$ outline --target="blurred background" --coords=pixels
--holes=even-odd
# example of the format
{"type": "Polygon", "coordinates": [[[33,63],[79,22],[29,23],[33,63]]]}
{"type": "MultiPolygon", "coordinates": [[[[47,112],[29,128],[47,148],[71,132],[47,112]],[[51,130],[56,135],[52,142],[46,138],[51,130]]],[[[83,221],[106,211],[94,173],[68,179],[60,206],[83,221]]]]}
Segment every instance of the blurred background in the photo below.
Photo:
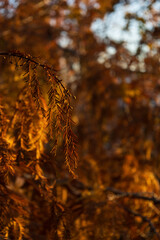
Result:
{"type": "MultiPolygon", "coordinates": [[[[72,104],[74,108],[72,117],[75,123],[74,131],[78,138],[79,163],[76,172],[78,179],[73,180],[65,166],[61,147],[60,145],[55,161],[56,169],[53,174],[55,179],[64,179],[64,186],[57,186],[56,191],[57,198],[72,211],[72,220],[71,239],[93,239],[97,240],[104,239],[159,239],[147,221],[124,210],[124,205],[151,219],[158,232],[160,220],[160,208],[152,202],[130,199],[118,199],[112,194],[106,196],[100,191],[110,186],[125,192],[136,192],[160,195],[160,71],[160,0],[154,0],[31,0],[0,0],[0,53],[12,50],[18,50],[39,58],[41,62],[52,65],[65,84],[76,97],[72,104]],[[80,199],[78,194],[84,197],[80,199]]],[[[22,86],[22,77],[14,68],[1,62],[0,67],[0,79],[1,85],[0,94],[5,96],[16,97],[22,86]]],[[[43,86],[43,76],[40,80],[43,86]]]]}

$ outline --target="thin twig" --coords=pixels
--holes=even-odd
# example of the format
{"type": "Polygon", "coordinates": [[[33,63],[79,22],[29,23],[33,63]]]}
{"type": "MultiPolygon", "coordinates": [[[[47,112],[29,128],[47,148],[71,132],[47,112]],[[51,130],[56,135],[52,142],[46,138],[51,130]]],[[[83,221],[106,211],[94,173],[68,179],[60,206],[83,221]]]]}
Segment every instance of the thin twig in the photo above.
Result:
{"type": "MultiPolygon", "coordinates": [[[[122,191],[118,189],[116,189],[112,187],[108,187],[103,190],[101,190],[105,193],[110,192],[114,194],[120,198],[127,198],[138,199],[146,201],[150,201],[154,203],[155,204],[160,204],[160,198],[153,196],[150,197],[145,195],[150,194],[152,193],[146,193],[148,192],[143,193],[129,192],[122,191]]],[[[64,179],[58,180],[57,178],[57,183],[58,185],[62,185],[66,187],[71,186],[72,186],[72,182],[71,184],[68,179],[64,179]]],[[[77,184],[81,186],[81,191],[87,190],[93,192],[95,192],[94,191],[93,187],[87,186],[83,183],[77,180],[77,184]]],[[[76,187],[74,184],[74,188],[76,189],[76,187]]]]}
{"type": "Polygon", "coordinates": [[[143,195],[143,193],[127,192],[122,191],[111,187],[107,187],[104,191],[106,194],[106,192],[110,192],[114,193],[114,194],[124,198],[125,197],[137,199],[141,199],[147,201],[151,201],[155,204],[160,204],[160,198],[154,197],[156,196],[151,196],[151,197],[143,195]]]}
{"type": "MultiPolygon", "coordinates": [[[[140,217],[141,218],[143,222],[147,222],[150,228],[151,232],[155,234],[158,238],[160,240],[160,235],[157,231],[154,225],[150,219],[145,216],[141,215],[141,214],[134,211],[128,208],[123,206],[123,208],[124,210],[133,215],[136,217],[140,217]]],[[[119,207],[122,207],[122,206],[119,205],[119,207]]]]}

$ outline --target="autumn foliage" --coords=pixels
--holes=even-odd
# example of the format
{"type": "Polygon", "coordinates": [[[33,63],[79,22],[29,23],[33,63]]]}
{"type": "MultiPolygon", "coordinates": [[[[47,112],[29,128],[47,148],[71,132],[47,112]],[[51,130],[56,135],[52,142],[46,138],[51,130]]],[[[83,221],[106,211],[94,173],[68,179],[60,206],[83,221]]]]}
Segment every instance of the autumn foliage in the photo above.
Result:
{"type": "Polygon", "coordinates": [[[29,239],[34,240],[119,240],[160,239],[160,119],[160,81],[159,56],[160,48],[159,39],[160,35],[159,22],[159,1],[80,0],[55,1],[47,0],[21,0],[13,1],[1,0],[0,5],[0,155],[0,239],[13,240],[29,239]]]}

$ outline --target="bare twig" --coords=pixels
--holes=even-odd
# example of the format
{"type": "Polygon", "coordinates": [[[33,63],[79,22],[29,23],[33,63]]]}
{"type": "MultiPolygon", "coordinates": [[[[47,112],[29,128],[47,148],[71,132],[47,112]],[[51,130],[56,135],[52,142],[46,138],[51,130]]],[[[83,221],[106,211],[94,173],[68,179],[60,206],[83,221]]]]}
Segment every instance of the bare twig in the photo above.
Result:
{"type": "MultiPolygon", "coordinates": [[[[139,217],[143,220],[141,221],[148,223],[149,226],[152,233],[153,233],[158,237],[156,238],[160,239],[160,235],[157,231],[154,225],[150,219],[145,216],[141,215],[141,214],[134,211],[128,208],[123,206],[124,207],[122,208],[130,214],[134,215],[135,217],[139,217]]],[[[119,207],[122,207],[122,206],[119,205],[119,207]]]]}
{"type": "MultiPolygon", "coordinates": [[[[153,196],[146,196],[152,193],[146,193],[148,192],[142,193],[130,192],[122,191],[118,189],[116,189],[112,187],[108,187],[102,190],[105,193],[110,192],[114,194],[120,198],[126,198],[137,199],[146,201],[150,201],[154,203],[155,204],[160,204],[160,198],[157,197],[152,195],[153,196]]],[[[63,185],[63,186],[68,188],[68,186],[71,187],[72,185],[72,183],[68,180],[70,179],[63,179],[59,180],[57,179],[56,181],[58,185],[63,185]]],[[[94,191],[93,187],[89,186],[87,186],[83,183],[77,180],[77,184],[78,186],[80,185],[81,187],[81,191],[87,190],[93,192],[95,192],[94,191]]],[[[76,191],[76,185],[75,185],[73,187],[76,191]]],[[[77,195],[75,194],[74,194],[72,195],[77,195]]]]}
{"type": "Polygon", "coordinates": [[[107,192],[112,192],[114,194],[120,196],[118,197],[126,198],[124,197],[135,199],[141,199],[147,201],[151,201],[155,204],[160,204],[160,198],[158,198],[154,196],[148,197],[150,196],[146,196],[142,193],[129,192],[125,192],[111,187],[106,187],[108,188],[105,188],[104,192],[106,193],[107,192]]]}

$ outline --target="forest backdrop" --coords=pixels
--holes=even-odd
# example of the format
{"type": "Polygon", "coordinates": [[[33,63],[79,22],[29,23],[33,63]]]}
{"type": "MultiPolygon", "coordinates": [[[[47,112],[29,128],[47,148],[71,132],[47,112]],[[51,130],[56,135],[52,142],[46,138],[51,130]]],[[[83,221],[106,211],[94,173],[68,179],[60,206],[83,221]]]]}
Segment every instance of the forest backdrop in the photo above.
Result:
{"type": "Polygon", "coordinates": [[[48,0],[0,0],[0,127],[0,194],[0,239],[37,239],[110,240],[119,240],[160,239],[160,91],[160,56],[160,5],[158,0],[48,0]],[[44,112],[49,114],[53,109],[53,118],[49,127],[44,112]]]}

